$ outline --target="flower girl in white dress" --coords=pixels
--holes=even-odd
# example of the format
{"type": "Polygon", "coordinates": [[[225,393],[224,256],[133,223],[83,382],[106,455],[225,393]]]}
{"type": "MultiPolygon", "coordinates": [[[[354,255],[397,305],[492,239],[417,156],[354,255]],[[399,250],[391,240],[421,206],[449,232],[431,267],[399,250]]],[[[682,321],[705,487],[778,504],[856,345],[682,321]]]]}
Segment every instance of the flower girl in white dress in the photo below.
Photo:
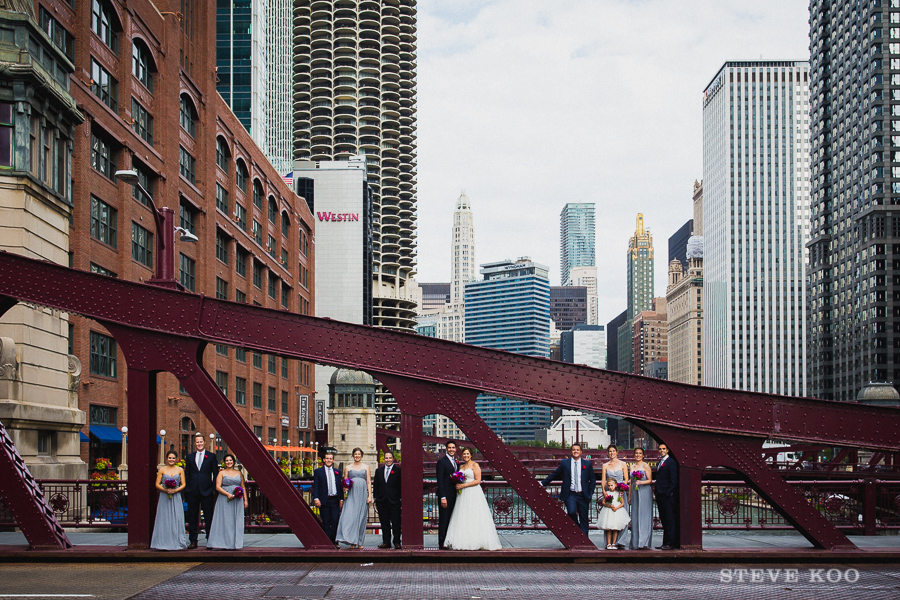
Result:
{"type": "Polygon", "coordinates": [[[616,542],[621,531],[630,523],[631,519],[625,506],[624,495],[618,488],[618,482],[614,479],[608,479],[607,484],[607,490],[604,490],[604,496],[603,507],[600,512],[598,520],[598,527],[606,532],[607,549],[616,549],[616,542]]]}

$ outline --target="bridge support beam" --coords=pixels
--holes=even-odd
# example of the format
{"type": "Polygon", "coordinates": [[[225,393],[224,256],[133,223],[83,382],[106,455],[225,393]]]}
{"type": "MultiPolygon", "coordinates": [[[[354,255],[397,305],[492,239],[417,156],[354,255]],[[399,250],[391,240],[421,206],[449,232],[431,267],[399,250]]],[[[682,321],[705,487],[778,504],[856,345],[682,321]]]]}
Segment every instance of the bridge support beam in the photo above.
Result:
{"type": "MultiPolygon", "coordinates": [[[[642,427],[652,434],[658,441],[666,443],[682,467],[679,473],[684,473],[686,468],[701,472],[706,466],[719,466],[731,469],[743,476],[751,487],[817,548],[831,550],[856,550],[856,546],[800,494],[793,489],[780,474],[767,465],[762,457],[762,438],[692,431],[654,424],[642,423],[642,427]]],[[[696,512],[692,514],[692,510],[699,510],[700,502],[699,476],[690,475],[686,486],[682,480],[680,516],[682,527],[687,524],[687,531],[682,531],[680,538],[694,548],[694,540],[700,539],[697,530],[698,524],[702,528],[702,522],[696,512]]]]}
{"type": "MultiPolygon", "coordinates": [[[[477,413],[475,402],[479,391],[469,389],[371,372],[373,376],[387,386],[404,414],[442,414],[451,418],[552,532],[569,549],[593,550],[597,548],[568,516],[560,503],[554,500],[481,418],[477,413]]],[[[405,515],[410,513],[408,502],[416,502],[415,496],[419,496],[417,518],[421,519],[421,495],[418,487],[420,483],[410,484],[417,486],[412,491],[406,484],[406,459],[414,453],[420,455],[416,460],[421,460],[421,418],[409,425],[417,430],[418,447],[406,447],[407,424],[404,420],[401,430],[404,447],[404,479],[403,506],[405,515]]],[[[404,546],[409,538],[404,530],[404,546]]],[[[421,523],[416,527],[421,530],[421,523]]]]}
{"type": "Polygon", "coordinates": [[[402,502],[401,523],[403,547],[409,549],[424,549],[423,514],[423,501],[422,484],[424,477],[424,465],[422,449],[422,416],[411,414],[404,412],[401,416],[401,439],[402,463],[401,476],[402,502]]]}
{"type": "Polygon", "coordinates": [[[135,416],[129,415],[130,432],[138,450],[131,458],[129,490],[137,493],[135,498],[129,498],[129,544],[138,547],[149,546],[153,503],[151,465],[156,463],[153,447],[156,433],[156,372],[168,371],[176,376],[199,408],[246,467],[254,474],[259,487],[306,549],[334,549],[332,544],[298,491],[284,475],[244,420],[202,366],[202,357],[206,342],[137,330],[108,323],[103,323],[120,344],[129,366],[129,410],[136,410],[135,416]]]}
{"type": "Polygon", "coordinates": [[[680,548],[684,549],[697,550],[702,550],[702,530],[703,526],[702,505],[702,469],[683,465],[679,465],[679,504],[681,517],[678,531],[680,548]]]}
{"type": "Polygon", "coordinates": [[[155,448],[157,416],[156,389],[156,373],[133,367],[128,360],[127,380],[128,384],[128,403],[129,469],[127,485],[128,495],[128,547],[134,549],[146,549],[150,547],[157,496],[154,492],[157,455],[155,448]]]}

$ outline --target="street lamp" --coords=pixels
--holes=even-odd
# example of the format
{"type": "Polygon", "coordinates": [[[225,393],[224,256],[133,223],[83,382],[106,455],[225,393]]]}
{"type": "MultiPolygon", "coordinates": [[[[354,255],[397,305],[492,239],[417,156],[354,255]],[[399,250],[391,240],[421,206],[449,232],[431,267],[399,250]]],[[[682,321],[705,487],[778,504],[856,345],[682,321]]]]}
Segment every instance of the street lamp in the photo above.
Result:
{"type": "Polygon", "coordinates": [[[181,235],[181,241],[198,242],[197,236],[184,228],[175,226],[174,221],[175,211],[167,207],[158,208],[150,194],[140,183],[137,171],[133,170],[118,170],[115,174],[116,178],[127,184],[135,186],[148,201],[152,210],[157,231],[156,242],[156,263],[154,277],[148,282],[159,286],[177,289],[184,289],[174,275],[175,256],[174,251],[174,232],[178,231],[181,235]]]}
{"type": "Polygon", "coordinates": [[[161,465],[165,464],[165,458],[164,454],[165,450],[165,442],[166,430],[162,428],[159,433],[161,440],[159,451],[159,464],[161,465]]]}

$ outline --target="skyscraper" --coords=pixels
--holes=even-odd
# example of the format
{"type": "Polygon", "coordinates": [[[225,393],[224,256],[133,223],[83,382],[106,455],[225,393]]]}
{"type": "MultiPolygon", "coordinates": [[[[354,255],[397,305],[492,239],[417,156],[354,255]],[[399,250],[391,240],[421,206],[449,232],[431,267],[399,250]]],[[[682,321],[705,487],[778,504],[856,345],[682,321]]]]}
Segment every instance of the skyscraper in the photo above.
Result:
{"type": "Polygon", "coordinates": [[[292,170],[293,152],[293,131],[292,88],[294,55],[292,50],[293,32],[293,0],[266,0],[266,58],[267,62],[265,110],[266,118],[266,154],[272,164],[282,176],[292,170]]]}
{"type": "Polygon", "coordinates": [[[619,326],[617,347],[618,357],[618,370],[622,372],[635,372],[635,366],[633,362],[633,334],[632,325],[636,314],[653,309],[653,282],[654,252],[652,236],[649,229],[645,229],[643,214],[639,213],[637,217],[635,234],[630,238],[627,256],[627,299],[626,322],[619,326]]]}
{"type": "Polygon", "coordinates": [[[563,208],[560,215],[560,269],[562,285],[570,285],[569,280],[571,268],[579,266],[596,266],[595,255],[595,203],[568,203],[563,208]]]}
{"type": "Polygon", "coordinates": [[[668,261],[670,264],[672,260],[677,260],[682,264],[686,264],[687,260],[686,254],[687,244],[689,239],[693,233],[694,227],[693,218],[684,223],[673,235],[668,238],[668,261]]]}
{"type": "Polygon", "coordinates": [[[374,191],[373,278],[374,326],[414,332],[416,311],[407,283],[415,271],[416,188],[415,173],[416,105],[416,0],[341,2],[334,3],[311,0],[296,0],[294,4],[294,158],[298,160],[346,160],[352,155],[364,155],[367,164],[369,184],[374,191]]]}
{"type": "Polygon", "coordinates": [[[476,280],[475,257],[474,219],[469,198],[463,191],[458,198],[453,220],[453,226],[451,244],[451,280],[450,303],[452,307],[461,307],[464,301],[465,284],[472,281],[476,280]]]}
{"type": "MultiPolygon", "coordinates": [[[[515,260],[507,260],[483,264],[481,270],[484,279],[465,285],[466,343],[532,356],[549,357],[549,284],[547,267],[533,262],[526,257],[515,260]]],[[[535,431],[548,428],[551,420],[551,409],[512,398],[502,398],[480,395],[476,403],[478,412],[494,432],[508,440],[533,439],[535,431]]]]}
{"type": "Polygon", "coordinates": [[[852,400],[868,382],[900,382],[900,335],[897,266],[900,255],[900,175],[900,82],[900,29],[896,2],[810,1],[810,81],[812,177],[809,255],[810,306],[809,311],[809,394],[823,399],[852,400]]]}
{"type": "Polygon", "coordinates": [[[216,89],[249,133],[256,144],[264,153],[268,153],[266,112],[267,76],[267,6],[272,0],[253,1],[249,0],[218,0],[216,10],[217,23],[216,36],[216,89]]]}
{"type": "Polygon", "coordinates": [[[293,127],[293,118],[291,105],[293,68],[293,53],[291,47],[293,35],[293,11],[292,0],[218,0],[216,7],[217,24],[216,35],[216,64],[217,90],[279,173],[283,175],[291,171],[293,127]]]}
{"type": "Polygon", "coordinates": [[[550,291],[550,315],[557,329],[561,331],[571,330],[577,324],[587,324],[588,314],[588,291],[586,287],[564,286],[551,286],[550,291]]]}
{"type": "Polygon", "coordinates": [[[809,209],[808,160],[808,63],[800,61],[726,62],[705,89],[703,115],[704,164],[703,191],[704,266],[704,384],[713,386],[790,395],[806,395],[806,287],[805,266],[806,221],[809,209]]]}
{"type": "Polygon", "coordinates": [[[667,288],[668,323],[668,380],[698,385],[702,385],[703,317],[702,305],[703,299],[703,261],[702,238],[694,236],[688,244],[687,257],[688,262],[685,267],[676,259],[669,263],[669,284],[667,288]]]}

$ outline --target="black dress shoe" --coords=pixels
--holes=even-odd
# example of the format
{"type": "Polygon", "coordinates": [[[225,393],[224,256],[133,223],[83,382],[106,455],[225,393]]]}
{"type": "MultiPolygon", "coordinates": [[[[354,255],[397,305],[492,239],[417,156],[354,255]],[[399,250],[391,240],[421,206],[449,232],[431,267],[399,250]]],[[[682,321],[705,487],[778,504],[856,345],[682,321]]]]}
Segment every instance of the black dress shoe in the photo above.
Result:
{"type": "Polygon", "coordinates": [[[392,545],[383,543],[377,546],[378,549],[390,549],[392,545]]]}
{"type": "Polygon", "coordinates": [[[196,541],[194,542],[189,542],[191,543],[187,546],[187,550],[197,549],[198,547],[198,545],[196,541]]]}
{"type": "Polygon", "coordinates": [[[667,545],[663,545],[658,548],[661,550],[674,550],[676,549],[672,546],[667,545]]]}
{"type": "Polygon", "coordinates": [[[399,550],[403,549],[402,548],[401,544],[395,544],[394,547],[394,549],[399,550]]]}

